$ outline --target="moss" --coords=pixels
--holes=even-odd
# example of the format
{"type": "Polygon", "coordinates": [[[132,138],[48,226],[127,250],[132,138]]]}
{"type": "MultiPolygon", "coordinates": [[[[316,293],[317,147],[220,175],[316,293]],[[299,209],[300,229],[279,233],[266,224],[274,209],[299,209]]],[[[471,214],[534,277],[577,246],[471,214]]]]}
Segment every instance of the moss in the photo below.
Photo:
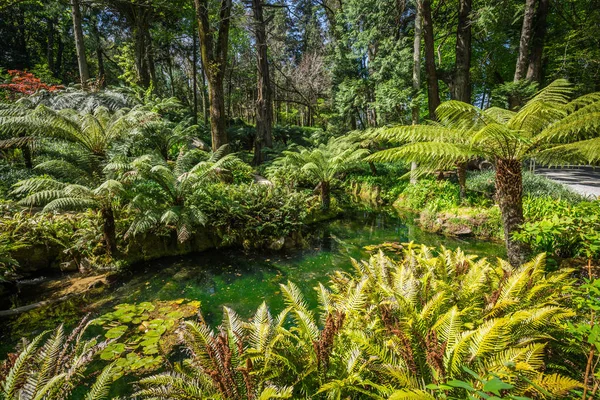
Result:
{"type": "Polygon", "coordinates": [[[484,208],[459,207],[451,210],[433,211],[427,208],[421,212],[417,221],[420,227],[427,231],[452,236],[471,236],[483,239],[492,240],[501,240],[503,236],[502,233],[502,226],[498,207],[484,208]]]}

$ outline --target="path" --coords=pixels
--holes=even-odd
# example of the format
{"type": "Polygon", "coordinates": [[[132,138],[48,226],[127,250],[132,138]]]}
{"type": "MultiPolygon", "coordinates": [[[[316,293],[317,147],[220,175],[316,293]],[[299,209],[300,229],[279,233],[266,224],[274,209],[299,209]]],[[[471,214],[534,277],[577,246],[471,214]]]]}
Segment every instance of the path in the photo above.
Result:
{"type": "Polygon", "coordinates": [[[581,167],[555,168],[536,168],[535,172],[557,182],[564,184],[580,194],[596,198],[600,196],[600,168],[596,168],[585,166],[581,167]]]}

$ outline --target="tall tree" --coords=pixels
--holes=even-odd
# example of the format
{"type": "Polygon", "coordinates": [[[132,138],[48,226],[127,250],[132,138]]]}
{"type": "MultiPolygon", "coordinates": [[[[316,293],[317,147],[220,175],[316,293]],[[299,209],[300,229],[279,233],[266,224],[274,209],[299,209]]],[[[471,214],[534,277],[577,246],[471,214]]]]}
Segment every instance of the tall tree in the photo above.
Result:
{"type": "Polygon", "coordinates": [[[82,86],[86,87],[89,76],[88,66],[86,56],[82,25],[82,19],[79,0],[71,0],[71,10],[73,22],[74,33],[77,56],[80,78],[82,86]]]}
{"type": "MultiPolygon", "coordinates": [[[[415,125],[419,123],[420,106],[418,101],[416,101],[421,83],[420,75],[421,63],[421,39],[422,31],[421,0],[416,0],[415,15],[415,27],[413,47],[413,92],[414,92],[412,112],[412,124],[415,125]]],[[[417,163],[413,160],[411,163],[411,183],[416,183],[416,176],[414,172],[417,168],[417,163]]]]}
{"type": "Polygon", "coordinates": [[[252,0],[252,7],[254,22],[254,31],[256,39],[257,71],[257,88],[256,111],[256,132],[254,148],[254,165],[262,164],[263,156],[262,152],[263,146],[272,147],[272,132],[273,116],[271,87],[267,49],[266,30],[266,26],[263,14],[263,6],[261,0],[252,0]]]}
{"type": "Polygon", "coordinates": [[[470,68],[472,51],[471,46],[472,35],[471,34],[471,20],[470,16],[472,7],[472,0],[459,0],[458,21],[456,40],[456,51],[455,70],[452,85],[452,95],[453,99],[469,103],[471,102],[471,89],[470,68]]]}
{"type": "Polygon", "coordinates": [[[525,78],[527,72],[529,57],[529,51],[532,39],[534,22],[536,0],[526,0],[525,4],[525,8],[522,26],[519,47],[519,51],[516,66],[514,77],[514,81],[516,82],[525,78]]]}
{"type": "Polygon", "coordinates": [[[432,120],[436,119],[435,111],[440,104],[439,87],[435,60],[434,34],[430,0],[419,0],[417,4],[421,11],[425,49],[425,62],[427,82],[429,118],[432,120]]]}
{"type": "Polygon", "coordinates": [[[214,151],[228,143],[226,128],[225,99],[223,83],[226,70],[232,0],[220,0],[219,20],[217,29],[211,26],[208,0],[195,0],[196,11],[198,26],[198,34],[200,42],[201,57],[208,82],[212,147],[214,151]]]}
{"type": "Polygon", "coordinates": [[[542,59],[546,33],[547,29],[547,18],[549,10],[549,0],[539,0],[537,11],[531,51],[530,52],[529,63],[526,78],[531,81],[535,81],[540,82],[542,77],[542,59]]]}

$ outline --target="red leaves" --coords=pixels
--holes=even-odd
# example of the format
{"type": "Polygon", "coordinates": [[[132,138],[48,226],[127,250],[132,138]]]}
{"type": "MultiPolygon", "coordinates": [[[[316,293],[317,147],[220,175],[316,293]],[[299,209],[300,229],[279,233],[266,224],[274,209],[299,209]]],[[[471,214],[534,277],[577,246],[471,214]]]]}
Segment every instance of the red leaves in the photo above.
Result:
{"type": "Polygon", "coordinates": [[[18,70],[8,70],[8,74],[12,77],[11,82],[6,84],[0,84],[0,88],[9,90],[8,97],[13,98],[19,95],[30,95],[35,93],[40,90],[46,90],[50,92],[54,92],[65,88],[61,85],[55,85],[44,83],[32,73],[18,70]]]}

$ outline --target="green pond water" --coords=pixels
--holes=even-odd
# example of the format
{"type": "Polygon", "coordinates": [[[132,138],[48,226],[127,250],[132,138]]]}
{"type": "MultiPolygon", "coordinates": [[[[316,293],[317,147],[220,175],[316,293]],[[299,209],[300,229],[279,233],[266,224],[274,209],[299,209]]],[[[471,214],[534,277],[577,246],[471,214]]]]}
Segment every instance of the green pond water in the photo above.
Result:
{"type": "MultiPolygon", "coordinates": [[[[205,320],[214,326],[220,324],[223,305],[232,308],[243,318],[249,318],[264,300],[274,314],[284,309],[279,285],[291,280],[300,287],[310,305],[317,306],[316,293],[313,289],[319,282],[326,283],[330,274],[337,270],[352,270],[351,258],[364,259],[370,257],[363,247],[386,242],[415,242],[433,246],[460,247],[466,252],[488,257],[506,256],[502,245],[482,241],[453,239],[421,231],[409,222],[412,217],[400,217],[390,212],[363,211],[347,214],[340,218],[310,228],[307,248],[278,251],[256,251],[246,252],[240,249],[217,249],[187,256],[165,258],[140,264],[128,271],[113,277],[110,285],[63,302],[23,313],[16,317],[4,318],[0,327],[0,361],[13,349],[20,337],[31,337],[45,330],[55,328],[60,322],[74,327],[87,312],[97,316],[112,311],[114,306],[121,303],[137,303],[156,300],[168,301],[181,299],[198,300],[205,320]]],[[[47,298],[50,292],[41,285],[32,284],[21,287],[20,291],[1,302],[14,307],[30,304],[47,298]]],[[[137,377],[130,375],[119,379],[112,384],[110,398],[130,395],[137,377]]],[[[84,398],[85,386],[79,386],[73,394],[73,398],[84,398]]],[[[98,371],[105,363],[95,361],[90,369],[98,371]]],[[[59,281],[61,277],[53,277],[59,281]]]]}
{"type": "MultiPolygon", "coordinates": [[[[250,317],[259,305],[265,300],[272,312],[279,312],[284,308],[279,284],[291,281],[297,284],[304,293],[310,305],[316,305],[316,295],[313,289],[319,282],[326,283],[333,270],[351,270],[351,258],[364,259],[369,257],[363,246],[387,242],[405,242],[412,241],[432,246],[461,247],[464,251],[488,257],[504,256],[505,252],[502,245],[482,241],[453,239],[424,232],[407,222],[410,218],[402,218],[390,212],[363,211],[350,213],[338,219],[321,224],[311,229],[308,248],[276,251],[245,252],[239,249],[220,249],[179,257],[171,257],[145,263],[117,276],[109,287],[99,291],[93,291],[81,297],[24,313],[19,316],[3,320],[0,328],[2,344],[0,350],[3,357],[20,336],[31,336],[44,330],[53,328],[59,323],[74,324],[84,315],[89,312],[95,315],[110,311],[114,305],[121,303],[137,303],[156,300],[192,299],[201,301],[201,309],[206,321],[216,326],[220,323],[223,305],[229,307],[245,318],[250,317]]],[[[11,297],[12,306],[20,306],[42,300],[48,294],[41,291],[33,284],[21,288],[20,293],[11,297]]]]}

